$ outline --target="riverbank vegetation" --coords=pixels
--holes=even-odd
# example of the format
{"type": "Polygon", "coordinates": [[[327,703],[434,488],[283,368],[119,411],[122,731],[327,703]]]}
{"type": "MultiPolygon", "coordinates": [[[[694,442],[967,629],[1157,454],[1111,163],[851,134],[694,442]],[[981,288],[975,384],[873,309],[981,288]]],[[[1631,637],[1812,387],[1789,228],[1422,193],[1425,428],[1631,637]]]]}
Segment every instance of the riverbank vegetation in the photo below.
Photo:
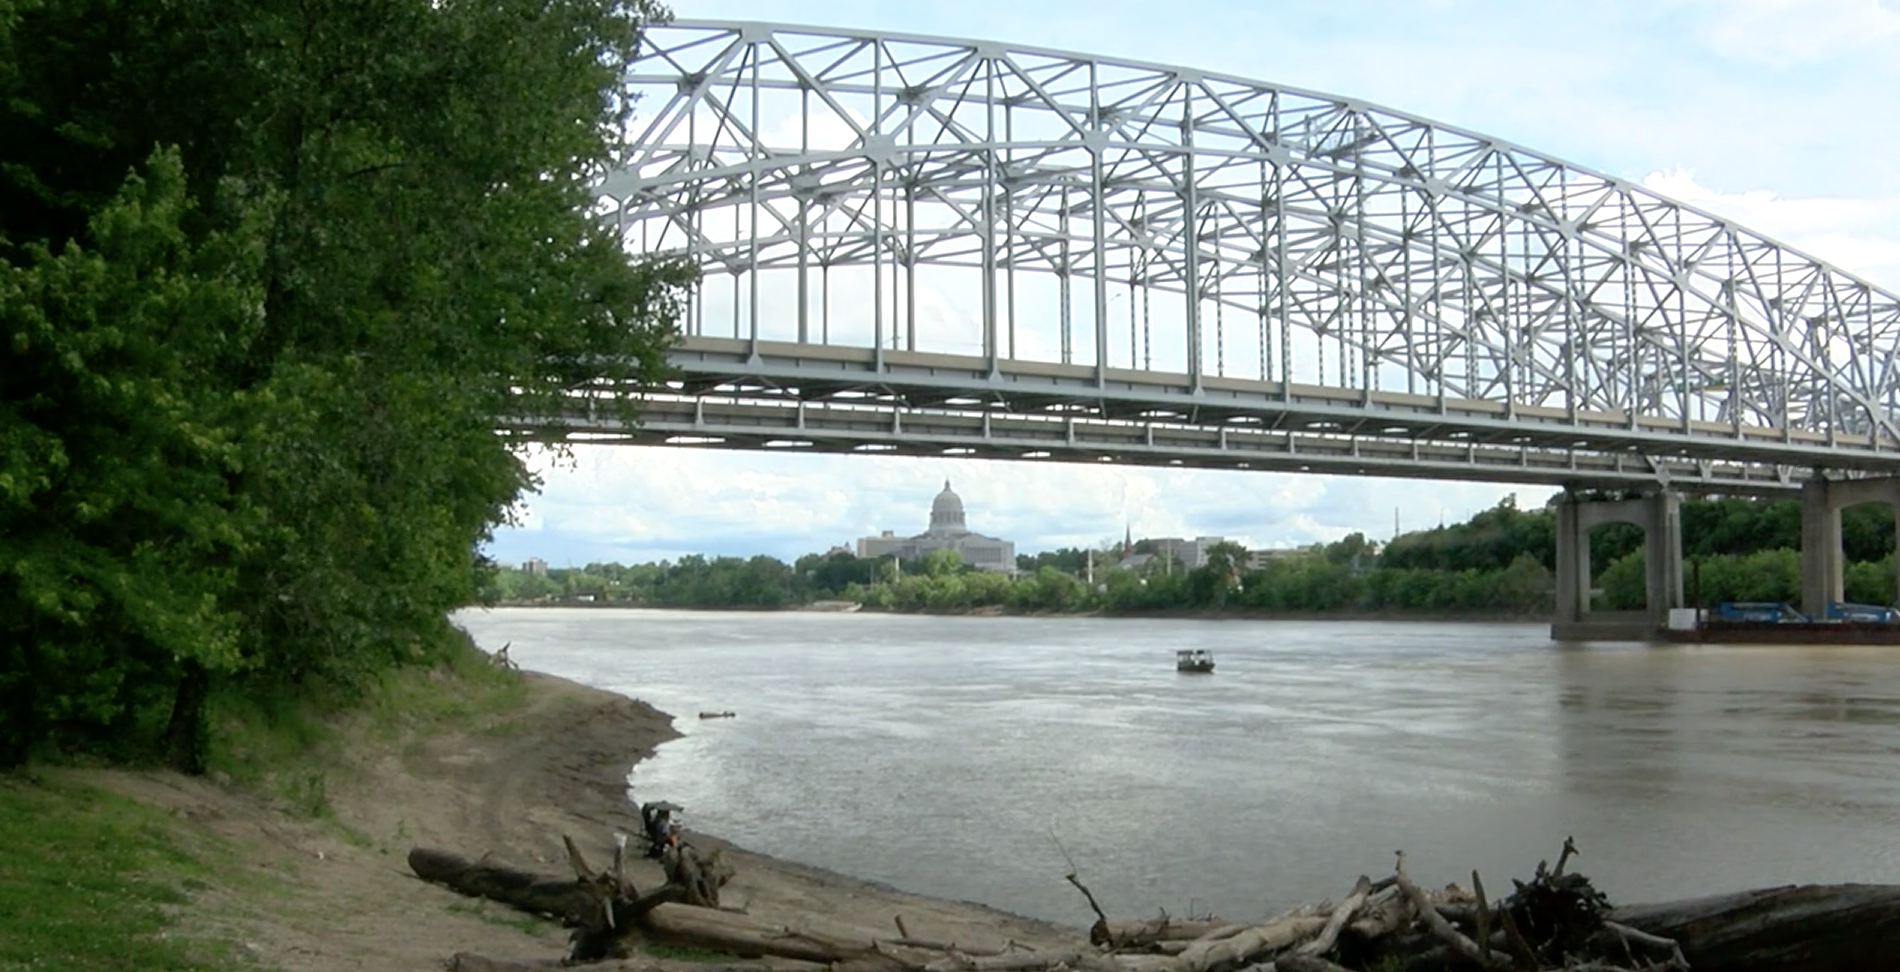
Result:
{"type": "Polygon", "coordinates": [[[255,968],[228,943],[168,933],[175,923],[168,911],[218,879],[215,867],[232,863],[226,854],[163,810],[67,779],[14,776],[0,778],[0,845],[9,849],[0,858],[0,969],[136,969],[145,972],[206,972],[255,968]]]}
{"type": "Polygon", "coordinates": [[[665,14],[648,0],[377,0],[350,2],[0,0],[0,464],[0,766],[80,751],[201,771],[208,747],[204,728],[220,697],[267,698],[369,684],[390,667],[439,660],[456,643],[445,613],[473,598],[484,567],[476,549],[532,480],[497,420],[534,424],[594,397],[602,409],[623,408],[616,387],[657,377],[691,270],[679,261],[637,259],[589,215],[591,181],[612,159],[632,106],[622,79],[642,22],[665,14]]]}
{"type": "Polygon", "coordinates": [[[209,771],[204,777],[93,765],[36,764],[0,778],[0,971],[227,972],[321,968],[416,969],[434,967],[465,946],[537,947],[562,935],[556,924],[423,892],[400,873],[400,855],[424,832],[517,860],[551,852],[517,840],[511,826],[518,820],[558,820],[573,833],[592,833],[617,812],[614,781],[624,777],[627,762],[670,736],[668,717],[626,699],[562,680],[505,669],[464,638],[441,665],[390,668],[345,701],[342,687],[270,696],[214,693],[209,771]],[[559,758],[579,738],[602,755],[594,762],[559,758]]]}
{"type": "MultiPolygon", "coordinates": [[[[951,613],[975,611],[1148,613],[1195,612],[1264,613],[1539,615],[1552,610],[1556,518],[1550,509],[1521,509],[1508,499],[1464,522],[1406,534],[1380,545],[1359,534],[1300,550],[1251,552],[1233,544],[1216,545],[1192,566],[1160,553],[1136,564],[1118,548],[1066,549],[1019,557],[1017,576],[975,570],[944,550],[912,562],[859,558],[841,550],[784,561],[764,555],[747,558],[695,556],[631,566],[598,562],[582,568],[498,569],[482,593],[489,603],[581,603],[683,608],[781,609],[828,600],[855,601],[872,610],[951,613]]],[[[1799,508],[1796,502],[1689,498],[1682,505],[1683,543],[1690,598],[1709,605],[1724,600],[1793,601],[1799,597],[1799,508]]],[[[1886,507],[1849,508],[1842,517],[1849,601],[1893,604],[1894,519],[1886,507]]],[[[1645,604],[1643,538],[1640,528],[1616,523],[1593,531],[1590,543],[1597,606],[1610,609],[1637,609],[1645,604]]],[[[1147,553],[1157,548],[1145,541],[1130,552],[1147,553]]]]}

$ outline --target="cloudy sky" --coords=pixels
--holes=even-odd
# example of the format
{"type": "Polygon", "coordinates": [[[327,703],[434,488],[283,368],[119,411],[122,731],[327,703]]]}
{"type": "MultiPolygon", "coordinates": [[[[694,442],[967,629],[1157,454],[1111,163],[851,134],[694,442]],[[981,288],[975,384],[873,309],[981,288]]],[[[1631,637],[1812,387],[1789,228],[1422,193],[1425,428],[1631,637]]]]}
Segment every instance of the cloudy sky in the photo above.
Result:
{"type": "MultiPolygon", "coordinates": [[[[676,0],[681,18],[763,20],[982,38],[1196,67],[1365,100],[1497,136],[1582,165],[1629,178],[1821,256],[1891,289],[1900,289],[1900,0],[1203,0],[1171,4],[1125,0],[842,0],[807,5],[776,0],[676,0]]],[[[1523,504],[1541,503],[1547,489],[1272,474],[857,456],[819,456],[591,446],[562,463],[535,456],[545,486],[519,509],[518,525],[499,530],[489,552],[507,563],[538,555],[555,565],[656,560],[694,553],[792,557],[883,529],[917,533],[925,524],[930,499],[948,477],[964,497],[973,529],[1015,540],[1021,552],[1108,541],[1130,524],[1137,536],[1221,534],[1261,548],[1331,540],[1357,529],[1376,536],[1462,518],[1515,492],[1523,504]]]]}

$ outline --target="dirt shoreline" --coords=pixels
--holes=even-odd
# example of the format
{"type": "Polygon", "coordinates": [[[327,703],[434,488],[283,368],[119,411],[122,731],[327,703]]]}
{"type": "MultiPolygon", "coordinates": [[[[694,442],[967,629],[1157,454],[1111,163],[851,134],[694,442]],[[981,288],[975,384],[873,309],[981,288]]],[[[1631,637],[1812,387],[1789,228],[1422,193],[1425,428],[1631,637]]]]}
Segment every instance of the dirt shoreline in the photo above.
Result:
{"type": "MultiPolygon", "coordinates": [[[[527,701],[510,712],[478,715],[467,728],[412,738],[351,740],[349,765],[327,779],[328,817],[299,816],[246,791],[168,772],[72,771],[90,782],[162,807],[201,830],[244,863],[230,886],[201,892],[181,915],[182,933],[231,940],[267,967],[293,972],[363,969],[437,971],[458,951],[520,961],[550,960],[565,954],[565,932],[551,923],[527,921],[500,906],[472,901],[412,877],[404,860],[411,846],[435,847],[553,874],[567,871],[561,836],[567,834],[600,862],[610,853],[613,832],[637,833],[638,815],[625,796],[630,767],[676,736],[672,717],[638,700],[542,673],[523,672],[527,701]]],[[[724,847],[737,868],[724,899],[767,922],[866,935],[892,936],[899,914],[913,935],[972,945],[1001,945],[1011,939],[1038,948],[1073,948],[1086,940],[1084,931],[1014,915],[976,903],[940,900],[739,849],[711,835],[691,835],[701,846],[724,847]]],[[[687,970],[706,967],[690,960],[645,958],[627,968],[687,970]]],[[[642,859],[632,872],[641,887],[661,883],[658,867],[642,859]]],[[[800,963],[734,961],[732,965],[782,966],[800,963]]]]}

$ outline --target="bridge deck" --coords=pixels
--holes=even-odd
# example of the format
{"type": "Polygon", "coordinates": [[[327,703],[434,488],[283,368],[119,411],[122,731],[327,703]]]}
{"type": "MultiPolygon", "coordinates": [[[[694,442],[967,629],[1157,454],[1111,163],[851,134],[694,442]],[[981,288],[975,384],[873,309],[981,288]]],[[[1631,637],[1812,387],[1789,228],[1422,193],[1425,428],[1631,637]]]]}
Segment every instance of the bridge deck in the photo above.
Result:
{"type": "Polygon", "coordinates": [[[1273,382],[1052,363],[850,347],[692,337],[669,354],[677,379],[644,397],[640,427],[631,428],[596,411],[581,411],[540,434],[585,441],[1093,462],[1392,476],[1634,489],[1663,483],[1687,491],[1774,495],[1798,489],[1812,466],[1900,475],[1900,452],[1800,431],[1718,423],[1662,421],[1646,417],[1273,382]]]}

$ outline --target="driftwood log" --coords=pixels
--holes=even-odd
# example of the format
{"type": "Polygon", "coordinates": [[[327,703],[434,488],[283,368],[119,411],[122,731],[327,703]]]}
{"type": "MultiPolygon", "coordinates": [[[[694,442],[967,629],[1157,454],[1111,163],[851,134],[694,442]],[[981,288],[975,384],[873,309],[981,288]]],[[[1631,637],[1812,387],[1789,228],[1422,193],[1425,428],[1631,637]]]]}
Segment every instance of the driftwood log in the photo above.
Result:
{"type": "Polygon", "coordinates": [[[449,959],[446,965],[448,972],[554,972],[562,967],[558,961],[534,962],[524,962],[493,959],[471,953],[457,953],[449,959]]]}
{"type": "MultiPolygon", "coordinates": [[[[495,959],[472,953],[455,953],[445,964],[447,972],[558,972],[571,967],[569,963],[556,959],[534,960],[530,961],[495,959]]],[[[650,960],[618,963],[604,968],[628,972],[660,972],[660,967],[650,960]]],[[[693,972],[761,972],[756,967],[741,965],[696,964],[693,972]]]]}
{"type": "Polygon", "coordinates": [[[539,875],[506,866],[488,863],[486,859],[472,860],[451,852],[426,848],[413,848],[408,855],[408,864],[419,878],[448,887],[464,895],[492,900],[530,913],[564,920],[589,905],[593,897],[574,880],[539,875]]]}
{"type": "MultiPolygon", "coordinates": [[[[410,853],[410,866],[425,879],[538,914],[560,917],[575,929],[569,962],[629,955],[629,935],[727,953],[740,958],[776,957],[824,965],[836,972],[1348,972],[1400,968],[1415,972],[1479,969],[1492,972],[1829,972],[1900,969],[1900,886],[1838,885],[1775,888],[1671,903],[1613,908],[1584,876],[1564,870],[1576,847],[1568,841],[1555,869],[1540,862],[1533,877],[1500,901],[1487,900],[1480,875],[1472,874],[1472,888],[1423,889],[1406,873],[1402,854],[1394,875],[1376,883],[1363,876],[1337,905],[1303,906],[1253,926],[1214,920],[1111,921],[1072,870],[1069,877],[1098,915],[1088,949],[1044,953],[1012,943],[989,951],[912,938],[899,918],[895,937],[875,938],[805,926],[789,927],[719,908],[718,892],[733,873],[717,854],[703,857],[685,845],[665,859],[667,883],[641,894],[625,876],[623,840],[609,869],[594,872],[571,841],[567,842],[574,880],[554,879],[420,847],[410,853]]],[[[458,954],[450,966],[463,972],[521,972],[548,967],[458,954]]]]}
{"type": "MultiPolygon", "coordinates": [[[[1401,860],[1394,876],[1376,884],[1362,880],[1337,908],[1304,909],[1239,933],[1216,922],[1196,922],[1196,929],[1229,940],[1223,947],[1202,941],[1177,948],[1175,924],[1164,917],[1143,922],[1098,921],[1093,938],[1126,972],[1356,972],[1401,967],[1409,972],[1480,969],[1495,972],[1853,972],[1900,968],[1900,886],[1850,885],[1787,887],[1660,904],[1613,908],[1583,875],[1566,871],[1577,846],[1567,839],[1555,869],[1540,861],[1530,881],[1513,881],[1514,892],[1500,901],[1487,898],[1481,877],[1473,872],[1470,891],[1455,885],[1429,892],[1412,881],[1401,860]]],[[[1073,874],[1069,878],[1102,914],[1093,897],[1073,874]]]]}
{"type": "Polygon", "coordinates": [[[1167,942],[1185,942],[1216,935],[1227,930],[1239,931],[1246,926],[1219,920],[1178,920],[1164,914],[1154,919],[1134,921],[1119,921],[1099,920],[1091,929],[1091,943],[1117,950],[1135,949],[1167,942]]]}
{"type": "MultiPolygon", "coordinates": [[[[668,854],[665,863],[668,882],[642,894],[625,875],[626,838],[617,835],[612,866],[596,873],[571,839],[563,837],[574,879],[539,875],[437,849],[413,848],[408,856],[409,867],[422,879],[445,886],[461,894],[493,900],[533,914],[554,918],[573,928],[569,961],[587,961],[628,954],[624,941],[653,909],[682,901],[718,915],[720,889],[733,874],[719,852],[704,857],[688,845],[668,854]]],[[[456,960],[473,970],[489,960],[477,955],[458,955],[456,960]]]]}
{"type": "Polygon", "coordinates": [[[1900,969],[1900,886],[1852,884],[1789,886],[1664,903],[1617,908],[1611,913],[1621,925],[1678,941],[1693,972],[1846,972],[1856,970],[1900,969]]]}

